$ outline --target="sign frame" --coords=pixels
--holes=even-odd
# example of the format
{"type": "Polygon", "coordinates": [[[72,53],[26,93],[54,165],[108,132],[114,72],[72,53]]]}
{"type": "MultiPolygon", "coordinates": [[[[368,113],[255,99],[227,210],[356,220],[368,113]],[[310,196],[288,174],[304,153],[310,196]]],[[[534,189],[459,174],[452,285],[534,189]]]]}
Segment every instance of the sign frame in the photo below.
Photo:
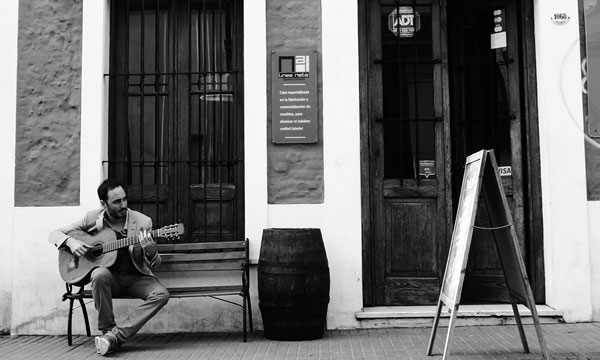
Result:
{"type": "Polygon", "coordinates": [[[318,106],[319,99],[318,88],[318,52],[314,50],[301,50],[279,51],[272,50],[271,55],[271,125],[272,143],[277,144],[309,144],[318,142],[319,115],[318,106]]]}
{"type": "Polygon", "coordinates": [[[442,360],[449,358],[449,347],[456,321],[472,237],[479,196],[482,195],[489,218],[491,227],[482,229],[492,231],[518,329],[525,354],[530,352],[517,306],[517,300],[525,305],[531,312],[543,357],[550,360],[541,328],[533,296],[510,211],[501,181],[496,160],[493,150],[482,150],[467,157],[457,214],[452,235],[452,239],[428,348],[427,355],[431,356],[442,307],[445,303],[451,315],[442,360]]]}

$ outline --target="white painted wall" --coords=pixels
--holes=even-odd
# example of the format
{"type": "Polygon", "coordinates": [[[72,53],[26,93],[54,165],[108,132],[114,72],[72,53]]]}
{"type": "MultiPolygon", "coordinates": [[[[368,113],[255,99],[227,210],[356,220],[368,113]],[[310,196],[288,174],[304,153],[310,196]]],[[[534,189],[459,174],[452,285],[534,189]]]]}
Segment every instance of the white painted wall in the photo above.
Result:
{"type": "Polygon", "coordinates": [[[244,119],[245,189],[245,233],[250,242],[250,257],[253,261],[258,259],[262,229],[266,228],[268,223],[267,196],[267,89],[266,20],[266,0],[244,1],[244,119]]]}
{"type": "Polygon", "coordinates": [[[12,258],[14,191],[16,108],[18,14],[18,0],[4,0],[0,4],[0,46],[3,50],[3,54],[0,58],[0,67],[4,72],[4,82],[0,90],[0,150],[0,167],[3,171],[3,175],[0,179],[0,187],[4,190],[0,191],[0,229],[2,229],[2,236],[0,236],[0,272],[0,298],[0,333],[6,333],[10,331],[12,303],[12,258]]]}
{"type": "MultiPolygon", "coordinates": [[[[544,235],[544,248],[547,304],[564,311],[566,321],[590,321],[592,312],[592,287],[590,279],[590,243],[586,186],[584,143],[582,128],[583,122],[580,67],[578,16],[577,0],[534,0],[534,8],[540,137],[540,147],[544,235]],[[555,25],[550,20],[554,13],[566,13],[571,17],[567,25],[555,25]]],[[[597,207],[589,207],[593,212],[597,207]]]]}
{"type": "Polygon", "coordinates": [[[323,22],[322,54],[323,96],[324,190],[324,204],[267,205],[267,119],[266,68],[267,62],[266,35],[265,0],[255,0],[245,3],[245,50],[245,123],[246,235],[250,240],[252,261],[258,261],[262,231],[266,228],[321,228],[329,262],[331,283],[327,323],[327,328],[351,328],[357,326],[354,313],[362,308],[362,262],[359,113],[358,40],[357,6],[341,6],[325,1],[321,2],[323,22]]]}
{"type": "Polygon", "coordinates": [[[331,285],[328,324],[329,328],[356,327],[355,312],[360,310],[363,304],[362,291],[362,252],[360,146],[359,71],[358,30],[358,21],[357,6],[342,6],[330,1],[322,1],[323,30],[323,132],[324,142],[325,218],[326,222],[323,227],[323,234],[330,261],[331,285]]]}

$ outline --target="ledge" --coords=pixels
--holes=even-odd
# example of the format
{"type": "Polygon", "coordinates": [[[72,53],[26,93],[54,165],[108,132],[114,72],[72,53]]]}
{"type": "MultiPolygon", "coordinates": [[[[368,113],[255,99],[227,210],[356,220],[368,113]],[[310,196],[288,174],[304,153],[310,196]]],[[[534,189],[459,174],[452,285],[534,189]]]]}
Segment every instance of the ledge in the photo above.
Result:
{"type": "MultiPolygon", "coordinates": [[[[380,307],[372,307],[364,308],[360,311],[355,313],[357,320],[378,319],[422,318],[434,318],[437,306],[382,306],[380,307]]],[[[512,317],[514,314],[510,304],[492,304],[490,305],[460,305],[458,312],[457,317],[512,317]]],[[[562,311],[554,309],[546,305],[536,305],[536,309],[539,317],[562,317],[562,311]]],[[[531,313],[529,309],[519,303],[518,310],[521,317],[530,317],[531,313]]],[[[444,305],[442,308],[441,317],[449,317],[449,309],[444,305]]]]}

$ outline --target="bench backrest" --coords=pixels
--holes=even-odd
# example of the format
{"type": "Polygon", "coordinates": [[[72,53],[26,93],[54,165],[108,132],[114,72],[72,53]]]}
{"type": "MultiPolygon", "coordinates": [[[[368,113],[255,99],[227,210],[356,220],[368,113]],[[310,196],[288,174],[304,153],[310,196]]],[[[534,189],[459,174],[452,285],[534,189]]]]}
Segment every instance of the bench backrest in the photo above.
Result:
{"type": "Polygon", "coordinates": [[[161,265],[152,271],[159,272],[192,271],[228,271],[235,270],[248,271],[249,262],[248,253],[248,240],[242,241],[220,242],[192,243],[168,244],[159,244],[157,247],[162,259],[161,265]]]}

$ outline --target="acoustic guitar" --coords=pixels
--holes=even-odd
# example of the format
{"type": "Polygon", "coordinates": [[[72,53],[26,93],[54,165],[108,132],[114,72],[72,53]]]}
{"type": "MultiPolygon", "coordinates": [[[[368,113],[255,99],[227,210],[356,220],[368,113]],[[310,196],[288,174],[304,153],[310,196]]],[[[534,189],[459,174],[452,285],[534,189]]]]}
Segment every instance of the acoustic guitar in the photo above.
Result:
{"type": "MultiPolygon", "coordinates": [[[[92,247],[84,256],[80,257],[73,255],[68,246],[64,246],[60,249],[58,258],[60,275],[65,282],[72,285],[82,286],[89,283],[90,279],[89,275],[93,269],[100,266],[109,267],[114,264],[117,257],[116,250],[137,244],[139,240],[137,235],[117,240],[116,233],[111,229],[106,228],[94,235],[78,230],[70,231],[68,235],[84,242],[92,247]]],[[[153,238],[169,238],[178,237],[184,233],[184,228],[183,224],[174,224],[150,231],[153,238]]]]}

